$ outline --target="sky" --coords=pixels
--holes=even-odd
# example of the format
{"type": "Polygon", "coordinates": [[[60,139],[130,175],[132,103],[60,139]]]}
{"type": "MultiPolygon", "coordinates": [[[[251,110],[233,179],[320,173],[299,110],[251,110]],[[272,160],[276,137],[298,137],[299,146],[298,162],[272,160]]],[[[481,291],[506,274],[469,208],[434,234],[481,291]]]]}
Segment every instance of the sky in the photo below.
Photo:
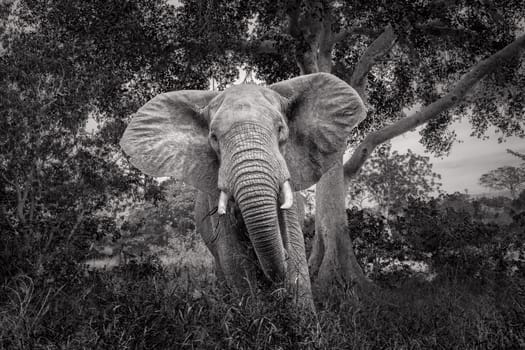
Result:
{"type": "Polygon", "coordinates": [[[520,159],[506,152],[506,148],[525,154],[525,139],[516,137],[508,138],[504,143],[498,143],[497,136],[494,132],[488,133],[489,139],[483,140],[470,136],[471,130],[469,122],[456,122],[452,126],[462,143],[455,143],[448,157],[437,158],[427,153],[419,142],[420,137],[418,130],[401,135],[392,140],[392,148],[403,153],[410,149],[416,153],[430,157],[434,171],[442,175],[442,190],[450,193],[456,191],[463,192],[466,188],[469,194],[491,193],[490,190],[479,185],[478,181],[480,176],[489,171],[505,165],[518,166],[522,163],[520,159]]]}

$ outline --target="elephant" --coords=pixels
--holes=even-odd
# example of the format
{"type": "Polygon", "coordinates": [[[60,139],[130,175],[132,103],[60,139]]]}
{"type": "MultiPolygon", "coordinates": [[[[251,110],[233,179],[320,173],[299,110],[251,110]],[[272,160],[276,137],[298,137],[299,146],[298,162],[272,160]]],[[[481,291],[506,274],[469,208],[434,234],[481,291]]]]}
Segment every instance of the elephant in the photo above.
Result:
{"type": "Polygon", "coordinates": [[[195,206],[196,227],[215,259],[218,275],[233,287],[243,289],[254,280],[263,281],[271,286],[283,284],[299,304],[314,307],[301,224],[300,201],[297,192],[315,184],[323,174],[341,159],[351,129],[365,117],[366,109],[357,92],[345,82],[328,73],[316,73],[301,76],[267,86],[251,84],[234,85],[222,91],[181,90],[159,94],[144,105],[134,114],[119,143],[132,164],[144,173],[156,177],[170,176],[199,189],[195,206]]]}

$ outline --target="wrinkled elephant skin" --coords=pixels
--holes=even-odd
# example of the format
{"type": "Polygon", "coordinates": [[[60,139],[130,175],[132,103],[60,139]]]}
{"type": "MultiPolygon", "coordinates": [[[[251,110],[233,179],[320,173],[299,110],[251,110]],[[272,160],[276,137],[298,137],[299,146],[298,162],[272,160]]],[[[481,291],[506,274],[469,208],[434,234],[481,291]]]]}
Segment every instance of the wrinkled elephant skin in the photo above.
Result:
{"type": "Polygon", "coordinates": [[[133,165],[150,176],[170,176],[191,184],[201,191],[196,201],[196,216],[197,228],[216,260],[218,273],[232,286],[241,286],[243,281],[252,280],[260,268],[268,280],[275,283],[284,282],[300,304],[312,306],[312,298],[296,196],[292,192],[307,188],[312,185],[341,158],[351,129],[365,116],[365,108],[357,93],[343,81],[329,74],[317,73],[296,78],[265,87],[254,85],[236,85],[222,92],[187,90],[160,94],[148,102],[134,115],[121,140],[121,145],[133,165]],[[216,207],[217,213],[208,217],[204,216],[216,207]]]}

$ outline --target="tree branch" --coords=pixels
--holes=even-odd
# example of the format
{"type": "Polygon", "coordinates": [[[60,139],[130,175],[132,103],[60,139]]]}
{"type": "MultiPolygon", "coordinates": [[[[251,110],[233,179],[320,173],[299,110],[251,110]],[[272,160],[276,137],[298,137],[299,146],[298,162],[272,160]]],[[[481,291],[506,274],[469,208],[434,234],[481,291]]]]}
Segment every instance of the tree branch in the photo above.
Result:
{"type": "Polygon", "coordinates": [[[415,28],[423,31],[428,34],[435,36],[446,36],[460,38],[472,38],[477,36],[477,33],[471,30],[467,29],[454,28],[449,26],[444,23],[437,21],[438,22],[433,22],[421,24],[414,25],[415,28]]]}
{"type": "Polygon", "coordinates": [[[287,30],[290,35],[296,38],[301,34],[300,28],[299,27],[300,5],[299,1],[295,0],[294,1],[290,1],[287,5],[286,12],[289,21],[287,30]]]}
{"type": "MultiPolygon", "coordinates": [[[[418,23],[413,26],[416,28],[425,31],[429,34],[439,36],[447,35],[448,36],[475,36],[477,32],[467,29],[453,28],[440,21],[433,21],[435,22],[423,23],[418,23]]],[[[333,45],[343,40],[352,35],[361,35],[369,37],[378,37],[382,32],[371,28],[365,27],[354,26],[347,29],[342,30],[333,36],[333,45]]]]}
{"type": "Polygon", "coordinates": [[[323,34],[323,22],[328,19],[326,13],[323,14],[326,4],[321,1],[310,1],[305,4],[300,1],[295,0],[289,2],[287,6],[286,12],[289,24],[288,28],[288,32],[295,40],[295,54],[298,66],[302,75],[307,74],[319,72],[318,52],[320,48],[320,39],[323,34]]]}
{"type": "Polygon", "coordinates": [[[332,29],[333,19],[331,13],[325,15],[323,19],[319,41],[319,45],[318,60],[319,71],[324,72],[331,73],[332,69],[332,52],[334,44],[334,34],[332,29]]]}
{"type": "Polygon", "coordinates": [[[11,220],[9,220],[9,216],[5,206],[6,205],[2,204],[0,206],[0,213],[4,218],[4,222],[8,224],[14,234],[18,236],[20,233],[16,230],[15,226],[11,223],[11,220]]]}
{"type": "Polygon", "coordinates": [[[507,153],[508,153],[517,157],[524,161],[525,161],[525,153],[519,153],[521,152],[514,151],[510,149],[506,149],[507,153]]]}
{"type": "MultiPolygon", "coordinates": [[[[358,27],[353,27],[347,30],[342,31],[333,36],[332,41],[332,45],[346,38],[346,36],[354,34],[360,34],[368,36],[378,36],[367,49],[361,57],[354,70],[352,76],[348,78],[344,78],[351,86],[355,88],[366,103],[366,98],[365,94],[366,88],[367,76],[374,64],[391,50],[397,38],[390,23],[381,33],[368,28],[358,27]]],[[[439,21],[422,24],[415,24],[415,27],[431,35],[438,36],[452,36],[461,38],[468,37],[474,37],[476,33],[467,29],[460,29],[450,27],[439,21]]]]}
{"type": "Polygon", "coordinates": [[[371,37],[375,37],[381,34],[381,32],[365,27],[360,27],[354,26],[348,29],[342,30],[338,33],[334,35],[333,40],[333,44],[335,44],[343,40],[348,36],[353,35],[361,35],[371,37]]]}
{"type": "Polygon", "coordinates": [[[8,179],[4,173],[0,173],[0,174],[6,183],[12,185],[14,187],[16,187],[15,182],[8,179]]]}
{"type": "Polygon", "coordinates": [[[248,41],[244,41],[240,43],[240,46],[243,51],[252,51],[258,54],[265,53],[278,53],[277,48],[277,40],[250,40],[248,41]]]}
{"type": "Polygon", "coordinates": [[[497,69],[506,61],[520,54],[525,48],[525,35],[522,35],[513,42],[508,45],[488,58],[478,63],[467,73],[460,80],[451,91],[441,98],[427,106],[418,112],[406,117],[391,125],[387,126],[380,130],[370,133],[356,149],[351,157],[344,165],[345,185],[348,185],[350,180],[358,171],[374,149],[380,144],[388,140],[400,135],[425,123],[459,103],[476,84],[483,78],[497,69]]]}
{"type": "Polygon", "coordinates": [[[366,91],[367,75],[373,66],[377,61],[391,50],[397,38],[394,32],[393,27],[389,24],[380,36],[376,38],[361,57],[358,62],[354,70],[352,75],[349,79],[345,79],[359,94],[365,103],[367,102],[366,91]]]}

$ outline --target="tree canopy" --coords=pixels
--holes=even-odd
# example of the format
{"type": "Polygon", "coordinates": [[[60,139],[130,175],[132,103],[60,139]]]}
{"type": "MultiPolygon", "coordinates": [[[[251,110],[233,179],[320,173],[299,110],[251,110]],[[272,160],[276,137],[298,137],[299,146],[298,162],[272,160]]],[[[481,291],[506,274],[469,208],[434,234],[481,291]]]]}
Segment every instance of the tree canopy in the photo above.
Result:
{"type": "Polygon", "coordinates": [[[352,181],[349,191],[350,202],[367,200],[378,205],[379,209],[386,215],[392,210],[397,211],[402,210],[411,199],[428,200],[433,192],[438,192],[441,185],[438,181],[442,177],[433,171],[428,157],[418,155],[409,150],[403,154],[392,150],[390,143],[385,143],[376,149],[374,153],[363,166],[360,172],[352,181]]]}
{"type": "Polygon", "coordinates": [[[201,68],[210,64],[203,63],[199,66],[188,65],[187,56],[178,54],[169,36],[179,37],[182,24],[172,7],[160,1],[125,2],[15,1],[10,3],[2,3],[0,69],[0,101],[2,116],[0,123],[1,224],[13,244],[33,250],[31,260],[43,253],[77,241],[84,250],[89,246],[89,241],[100,235],[113,233],[95,222],[105,216],[112,220],[110,212],[125,197],[146,197],[151,186],[157,186],[154,180],[141,175],[128,164],[117,145],[130,114],[158,92],[178,88],[207,88],[208,78],[200,74],[201,68]],[[97,121],[97,128],[92,133],[85,130],[88,120],[97,121]],[[189,76],[181,83],[182,72],[189,76]]]}
{"type": "Polygon", "coordinates": [[[497,190],[508,190],[513,198],[516,198],[520,190],[525,183],[525,168],[521,167],[503,166],[484,174],[480,177],[479,181],[482,186],[497,190]]]}

